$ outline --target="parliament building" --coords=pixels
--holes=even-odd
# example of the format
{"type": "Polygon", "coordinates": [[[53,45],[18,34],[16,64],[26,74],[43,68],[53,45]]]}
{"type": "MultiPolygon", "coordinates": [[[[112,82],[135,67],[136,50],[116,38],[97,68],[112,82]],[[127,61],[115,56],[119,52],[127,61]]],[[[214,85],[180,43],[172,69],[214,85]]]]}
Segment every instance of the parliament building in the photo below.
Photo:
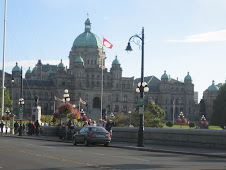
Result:
{"type": "MultiPolygon", "coordinates": [[[[55,96],[62,99],[65,89],[68,89],[70,99],[70,103],[74,104],[78,106],[80,98],[86,102],[86,104],[81,104],[81,108],[92,118],[99,118],[101,107],[101,94],[103,94],[102,109],[108,114],[121,112],[126,114],[130,111],[133,111],[139,103],[139,95],[135,91],[137,84],[140,80],[133,77],[122,77],[122,69],[119,59],[121,58],[116,56],[112,63],[110,70],[108,70],[105,66],[106,55],[103,49],[102,42],[97,35],[91,32],[91,23],[89,17],[85,22],[85,31],[75,38],[71,49],[69,53],[69,68],[67,68],[61,60],[58,65],[44,64],[39,59],[33,69],[28,69],[25,74],[25,78],[22,78],[21,67],[17,62],[15,66],[12,70],[12,74],[6,73],[6,78],[5,83],[6,89],[10,90],[11,97],[13,100],[13,113],[18,115],[19,109],[18,101],[22,96],[25,102],[24,109],[24,116],[28,118],[31,114],[35,96],[39,96],[39,104],[42,110],[42,114],[53,114],[54,110],[57,109],[61,102],[55,100],[55,96]],[[102,85],[103,83],[103,93],[101,93],[102,85]],[[13,78],[14,82],[11,81],[13,78]]],[[[176,120],[178,114],[182,111],[187,118],[192,120],[194,113],[194,84],[192,83],[192,79],[189,73],[184,77],[184,83],[172,78],[165,71],[160,80],[154,76],[150,76],[143,78],[147,83],[149,88],[149,92],[145,93],[144,101],[147,105],[151,100],[160,106],[166,113],[166,120],[172,120],[173,114],[176,120]]]]}

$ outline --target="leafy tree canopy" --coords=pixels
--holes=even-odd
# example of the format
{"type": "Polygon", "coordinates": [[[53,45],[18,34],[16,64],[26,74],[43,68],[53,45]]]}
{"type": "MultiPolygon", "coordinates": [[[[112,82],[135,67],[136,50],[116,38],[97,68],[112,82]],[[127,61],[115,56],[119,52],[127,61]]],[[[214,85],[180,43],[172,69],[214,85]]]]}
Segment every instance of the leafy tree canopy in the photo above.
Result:
{"type": "Polygon", "coordinates": [[[216,99],[213,104],[213,114],[211,120],[211,124],[221,126],[223,128],[225,125],[226,127],[226,84],[224,84],[220,89],[219,93],[216,99]]]}
{"type": "MultiPolygon", "coordinates": [[[[165,117],[165,111],[157,105],[155,105],[152,101],[145,107],[144,116],[144,126],[147,127],[162,127],[162,121],[165,117]]],[[[139,109],[137,109],[132,115],[132,124],[135,126],[139,126],[139,109]]]]}
{"type": "MultiPolygon", "coordinates": [[[[4,90],[4,111],[8,108],[10,110],[12,110],[12,104],[13,102],[10,98],[10,94],[9,90],[4,90]]],[[[0,91],[0,101],[2,101],[2,91],[0,91]]],[[[1,109],[1,105],[0,103],[0,107],[1,109]]],[[[0,112],[1,114],[1,110],[0,108],[0,112]]]]}

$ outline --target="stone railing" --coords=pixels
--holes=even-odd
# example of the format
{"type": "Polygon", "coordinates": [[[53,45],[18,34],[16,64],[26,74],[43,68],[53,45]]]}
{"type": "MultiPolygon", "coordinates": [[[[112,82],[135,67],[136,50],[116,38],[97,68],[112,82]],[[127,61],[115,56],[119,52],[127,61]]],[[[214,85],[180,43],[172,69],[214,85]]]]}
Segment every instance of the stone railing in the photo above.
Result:
{"type": "MultiPolygon", "coordinates": [[[[226,132],[225,130],[221,130],[199,129],[184,129],[162,128],[145,128],[144,133],[144,144],[151,144],[166,145],[187,146],[204,147],[211,148],[209,147],[216,148],[222,148],[226,149],[226,132]]],[[[138,128],[120,127],[114,127],[113,130],[113,135],[112,140],[118,142],[138,143],[138,128]]]]}
{"type": "MultiPolygon", "coordinates": [[[[219,148],[226,149],[226,130],[221,130],[199,129],[184,129],[164,128],[145,128],[144,133],[144,144],[152,144],[165,145],[186,146],[190,146],[212,148],[219,148]]],[[[118,142],[137,143],[138,141],[138,128],[128,127],[113,127],[113,132],[112,141],[114,142],[118,142]]],[[[49,126],[44,128],[45,135],[54,136],[59,134],[59,127],[55,126],[49,126]]],[[[82,127],[75,127],[75,131],[79,131],[82,127]]]]}

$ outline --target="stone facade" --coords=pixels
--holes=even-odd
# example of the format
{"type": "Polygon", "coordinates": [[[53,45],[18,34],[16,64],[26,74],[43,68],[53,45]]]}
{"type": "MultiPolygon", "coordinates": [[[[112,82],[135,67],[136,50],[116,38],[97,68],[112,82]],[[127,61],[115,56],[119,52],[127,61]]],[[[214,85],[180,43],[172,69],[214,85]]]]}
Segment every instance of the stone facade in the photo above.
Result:
{"type": "MultiPolygon", "coordinates": [[[[6,79],[6,86],[11,92],[11,96],[13,99],[13,109],[14,114],[18,114],[19,107],[18,102],[19,98],[23,97],[25,100],[25,116],[29,117],[31,114],[31,109],[34,105],[34,97],[38,96],[39,98],[42,114],[52,114],[54,110],[58,108],[60,102],[54,100],[55,96],[62,99],[65,89],[68,89],[72,105],[73,104],[78,105],[80,98],[87,102],[86,104],[81,106],[87,114],[89,116],[100,115],[101,101],[102,73],[102,67],[103,69],[103,101],[102,108],[106,110],[109,115],[112,112],[119,112],[128,113],[129,110],[132,110],[138,106],[139,96],[135,91],[137,84],[140,79],[134,79],[134,77],[122,77],[122,70],[121,65],[117,57],[114,60],[110,69],[105,68],[105,63],[106,55],[103,49],[101,41],[95,34],[91,33],[91,23],[88,17],[85,23],[85,32],[79,35],[75,40],[69,54],[69,68],[65,67],[62,61],[57,65],[43,64],[40,59],[32,71],[29,67],[21,84],[21,69],[16,65],[12,71],[12,75],[7,74],[6,79]],[[15,79],[14,83],[11,83],[12,76],[15,79]],[[21,94],[21,87],[23,84],[23,94],[21,94]]],[[[152,100],[166,111],[166,120],[172,120],[173,112],[174,114],[175,120],[179,112],[183,111],[186,117],[193,120],[194,106],[194,86],[191,77],[188,73],[183,82],[170,78],[165,72],[160,80],[154,76],[145,77],[144,79],[147,83],[149,88],[149,92],[145,94],[145,105],[152,100]]]]}

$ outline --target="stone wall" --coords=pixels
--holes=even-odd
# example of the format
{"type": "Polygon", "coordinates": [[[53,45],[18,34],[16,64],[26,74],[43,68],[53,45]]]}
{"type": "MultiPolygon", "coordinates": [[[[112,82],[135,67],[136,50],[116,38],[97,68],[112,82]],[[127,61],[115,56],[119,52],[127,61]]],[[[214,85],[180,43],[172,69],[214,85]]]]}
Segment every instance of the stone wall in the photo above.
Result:
{"type": "MultiPolygon", "coordinates": [[[[171,129],[165,128],[145,128],[144,135],[144,144],[151,144],[166,145],[187,146],[197,147],[218,148],[222,148],[226,149],[226,131],[222,130],[197,129],[177,129],[169,128],[171,129]]],[[[113,130],[113,134],[112,141],[119,142],[137,143],[138,141],[138,128],[118,127],[114,127],[113,130]]]]}
{"type": "MultiPolygon", "coordinates": [[[[226,130],[221,130],[199,129],[185,129],[163,128],[145,128],[144,135],[144,144],[170,145],[179,146],[203,147],[210,148],[219,148],[226,149],[226,130]]],[[[114,142],[118,142],[137,143],[138,141],[138,128],[126,127],[113,127],[113,132],[112,141],[114,142]]],[[[45,134],[51,136],[53,136],[58,135],[58,131],[59,127],[55,126],[55,127],[48,126],[50,127],[45,127],[45,134]]],[[[82,127],[75,127],[75,131],[79,131],[82,127]]]]}

